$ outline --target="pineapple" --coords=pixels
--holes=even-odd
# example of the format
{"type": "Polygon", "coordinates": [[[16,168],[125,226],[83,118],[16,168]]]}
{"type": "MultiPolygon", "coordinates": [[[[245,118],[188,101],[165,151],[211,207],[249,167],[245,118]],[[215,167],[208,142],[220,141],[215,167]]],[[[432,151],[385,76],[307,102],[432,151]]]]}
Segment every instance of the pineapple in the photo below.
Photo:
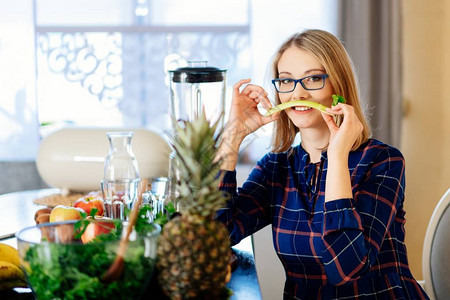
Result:
{"type": "Polygon", "coordinates": [[[222,299],[228,297],[228,291],[225,286],[230,277],[230,242],[227,228],[221,223],[213,219],[217,210],[225,204],[226,199],[222,192],[218,190],[218,181],[219,161],[215,160],[219,135],[215,138],[215,132],[219,122],[210,125],[203,113],[191,122],[176,125],[173,146],[176,152],[176,161],[179,172],[179,180],[177,184],[178,200],[183,203],[184,209],[180,215],[170,220],[164,227],[158,246],[158,258],[159,284],[166,295],[172,299],[222,299]]]}

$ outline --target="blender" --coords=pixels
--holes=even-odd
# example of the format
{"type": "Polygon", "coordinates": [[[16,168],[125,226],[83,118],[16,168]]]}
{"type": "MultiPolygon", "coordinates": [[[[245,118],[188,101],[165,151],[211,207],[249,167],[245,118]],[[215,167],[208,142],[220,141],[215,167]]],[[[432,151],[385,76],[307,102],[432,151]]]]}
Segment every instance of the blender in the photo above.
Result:
{"type": "Polygon", "coordinates": [[[212,123],[217,121],[222,116],[219,124],[218,129],[222,128],[224,123],[222,114],[225,108],[226,70],[222,70],[214,67],[208,66],[206,61],[189,61],[187,67],[180,67],[175,70],[169,71],[170,77],[170,86],[171,108],[172,118],[173,122],[177,122],[181,120],[192,121],[196,116],[200,114],[203,109],[208,120],[212,123]]]}
{"type": "MultiPolygon", "coordinates": [[[[225,94],[226,88],[226,70],[222,70],[214,67],[208,66],[206,61],[189,61],[187,67],[182,67],[169,71],[170,79],[170,93],[171,103],[172,127],[175,132],[175,125],[180,121],[192,121],[204,111],[206,117],[212,125],[218,120],[217,133],[221,131],[224,125],[225,94]]],[[[180,176],[176,164],[175,156],[174,152],[171,157],[170,175],[171,179],[171,197],[177,211],[184,211],[184,203],[178,200],[178,192],[176,188],[179,176],[180,176]]]]}

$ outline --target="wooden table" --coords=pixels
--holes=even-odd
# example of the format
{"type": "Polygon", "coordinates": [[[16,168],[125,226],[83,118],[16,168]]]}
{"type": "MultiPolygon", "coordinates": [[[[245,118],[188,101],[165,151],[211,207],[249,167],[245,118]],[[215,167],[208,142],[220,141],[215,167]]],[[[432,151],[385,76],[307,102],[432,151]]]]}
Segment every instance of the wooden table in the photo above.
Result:
{"type": "MultiPolygon", "coordinates": [[[[34,219],[34,215],[37,210],[44,207],[33,203],[33,200],[48,195],[59,193],[60,189],[45,189],[39,190],[24,191],[0,195],[0,235],[1,243],[5,243],[17,248],[17,243],[13,234],[23,228],[35,225],[34,219]]],[[[252,245],[249,237],[245,239],[232,248],[238,258],[238,265],[235,271],[233,271],[231,279],[228,286],[233,292],[232,300],[258,300],[262,299],[257,278],[252,245]]],[[[0,293],[0,299],[34,299],[30,289],[15,289],[17,290],[0,293]]]]}

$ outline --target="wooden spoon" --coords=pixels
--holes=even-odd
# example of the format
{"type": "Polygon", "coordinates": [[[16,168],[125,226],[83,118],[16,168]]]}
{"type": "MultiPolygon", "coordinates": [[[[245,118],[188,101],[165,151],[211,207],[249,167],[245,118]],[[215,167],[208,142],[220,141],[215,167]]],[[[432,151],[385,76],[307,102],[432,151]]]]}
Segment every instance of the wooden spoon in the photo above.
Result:
{"type": "Polygon", "coordinates": [[[127,227],[126,234],[122,236],[122,238],[120,242],[118,251],[116,257],[114,261],[106,272],[105,272],[100,280],[103,283],[110,283],[115,281],[119,279],[123,271],[124,267],[124,257],[128,246],[129,240],[130,235],[135,225],[138,216],[139,208],[142,202],[142,198],[139,194],[138,198],[133,207],[130,216],[129,223],[127,227]]]}

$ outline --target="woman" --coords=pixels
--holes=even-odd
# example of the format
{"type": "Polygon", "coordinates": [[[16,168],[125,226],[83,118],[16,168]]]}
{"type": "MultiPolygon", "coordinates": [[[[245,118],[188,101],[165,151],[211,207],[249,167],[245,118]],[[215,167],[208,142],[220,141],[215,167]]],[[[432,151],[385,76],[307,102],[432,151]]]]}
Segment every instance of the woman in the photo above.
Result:
{"type": "Polygon", "coordinates": [[[273,67],[276,104],[297,100],[307,100],[326,105],[328,114],[303,106],[289,108],[270,117],[261,116],[257,108],[259,102],[268,110],[272,106],[263,88],[242,80],[235,85],[230,115],[219,151],[224,172],[220,188],[232,195],[227,208],[219,211],[217,218],[227,225],[233,244],[271,223],[274,247],[286,271],[284,299],[348,299],[353,298],[376,299],[427,299],[426,295],[409,271],[404,238],[404,158],[398,150],[370,137],[370,131],[361,109],[356,80],[351,61],[339,40],[331,34],[320,30],[310,30],[293,36],[282,45],[274,58],[273,67]],[[259,161],[242,187],[237,192],[235,168],[240,144],[245,137],[260,127],[275,120],[273,149],[259,161]],[[348,101],[332,107],[332,94],[341,95],[348,101]],[[301,139],[300,145],[293,145],[295,136],[299,131],[301,139]]]}

